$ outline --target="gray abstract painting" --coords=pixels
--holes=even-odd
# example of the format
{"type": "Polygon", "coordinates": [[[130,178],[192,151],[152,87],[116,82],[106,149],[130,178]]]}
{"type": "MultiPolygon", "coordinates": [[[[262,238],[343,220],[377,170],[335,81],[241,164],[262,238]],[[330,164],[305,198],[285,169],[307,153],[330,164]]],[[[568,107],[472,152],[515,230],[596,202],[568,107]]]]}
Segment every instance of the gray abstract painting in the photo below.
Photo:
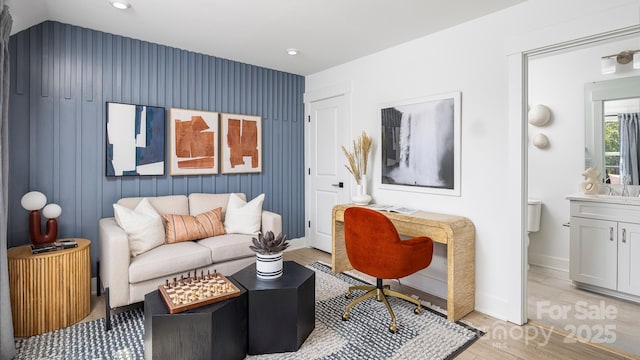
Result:
{"type": "Polygon", "coordinates": [[[381,110],[382,126],[382,184],[390,184],[448,189],[454,189],[455,183],[455,170],[454,97],[431,101],[384,108],[381,110]]]}

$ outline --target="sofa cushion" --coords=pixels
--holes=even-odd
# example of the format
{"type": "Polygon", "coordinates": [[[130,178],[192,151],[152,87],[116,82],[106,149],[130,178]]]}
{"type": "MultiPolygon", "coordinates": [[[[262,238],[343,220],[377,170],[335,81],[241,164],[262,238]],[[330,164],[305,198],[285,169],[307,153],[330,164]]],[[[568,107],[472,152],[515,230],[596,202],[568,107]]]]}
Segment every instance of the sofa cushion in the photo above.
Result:
{"type": "MultiPolygon", "coordinates": [[[[195,193],[193,193],[188,196],[189,208],[189,214],[194,215],[198,214],[220,207],[222,208],[222,220],[224,221],[226,210],[230,195],[229,193],[223,194],[195,193]]],[[[242,193],[236,193],[237,196],[246,201],[246,196],[242,193]]]]}
{"type": "Polygon", "coordinates": [[[213,263],[217,263],[240,258],[254,256],[255,254],[248,246],[252,244],[251,239],[255,235],[237,234],[227,234],[199,240],[197,243],[211,250],[213,263]]]}
{"type": "Polygon", "coordinates": [[[261,230],[262,206],[265,196],[264,194],[259,195],[248,203],[244,200],[235,194],[231,194],[229,198],[224,224],[227,233],[231,233],[250,234],[255,235],[261,230]]]}
{"type": "Polygon", "coordinates": [[[186,215],[166,214],[162,216],[166,221],[166,243],[173,243],[192,240],[196,240],[219,235],[225,234],[225,230],[221,218],[222,209],[220,207],[195,216],[186,215]]]}
{"type": "MultiPolygon", "coordinates": [[[[167,214],[189,215],[189,206],[187,197],[184,195],[171,195],[167,196],[149,197],[149,201],[151,204],[160,215],[167,214]]],[[[133,209],[134,209],[143,198],[141,197],[131,197],[120,199],[117,204],[133,209]]]]}
{"type": "Polygon", "coordinates": [[[150,203],[147,198],[143,198],[134,209],[116,204],[113,205],[115,218],[118,225],[126,232],[129,243],[129,248],[131,256],[136,256],[163,244],[165,242],[165,238],[163,222],[161,217],[150,203]]]}
{"type": "Polygon", "coordinates": [[[177,273],[187,272],[210,265],[212,261],[211,250],[194,242],[182,242],[173,244],[166,244],[153,249],[132,259],[129,266],[129,282],[134,283],[177,273]]]}

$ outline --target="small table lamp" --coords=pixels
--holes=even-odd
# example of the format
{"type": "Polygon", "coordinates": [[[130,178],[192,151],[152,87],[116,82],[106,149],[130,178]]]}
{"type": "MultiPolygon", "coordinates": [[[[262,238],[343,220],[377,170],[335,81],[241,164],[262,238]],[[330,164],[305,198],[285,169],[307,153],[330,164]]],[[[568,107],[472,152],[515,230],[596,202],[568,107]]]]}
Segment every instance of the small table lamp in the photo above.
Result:
{"type": "Polygon", "coordinates": [[[27,210],[31,211],[29,217],[29,227],[31,242],[34,244],[50,243],[55,241],[57,237],[57,223],[56,218],[60,216],[62,211],[61,207],[56,204],[49,204],[45,206],[47,200],[45,195],[43,193],[36,191],[25,193],[21,200],[21,205],[27,210]],[[46,232],[44,235],[41,231],[41,223],[40,208],[44,216],[48,219],[46,223],[46,232]]]}

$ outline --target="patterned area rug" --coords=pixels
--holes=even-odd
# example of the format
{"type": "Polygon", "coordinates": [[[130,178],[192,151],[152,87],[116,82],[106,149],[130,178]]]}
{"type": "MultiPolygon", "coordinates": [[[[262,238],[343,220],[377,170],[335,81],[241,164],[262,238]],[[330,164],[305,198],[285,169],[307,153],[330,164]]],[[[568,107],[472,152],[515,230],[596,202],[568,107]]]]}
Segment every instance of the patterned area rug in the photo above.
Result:
{"type": "MultiPolygon", "coordinates": [[[[351,320],[341,321],[342,310],[349,301],[344,295],[348,286],[364,284],[359,280],[344,274],[332,275],[328,266],[317,262],[308,266],[316,272],[316,327],[298,352],[255,356],[248,356],[247,359],[421,359],[452,359],[478,339],[483,333],[466,325],[449,322],[440,314],[427,310],[418,315],[413,313],[414,306],[406,301],[393,298],[388,299],[397,317],[398,331],[395,335],[388,331],[390,318],[383,303],[370,299],[359,304],[350,311],[351,320]]],[[[74,325],[64,329],[16,341],[18,359],[144,359],[144,335],[143,310],[139,308],[112,316],[113,330],[104,332],[104,319],[74,325]]],[[[354,292],[354,297],[360,296],[361,292],[354,292]]]]}

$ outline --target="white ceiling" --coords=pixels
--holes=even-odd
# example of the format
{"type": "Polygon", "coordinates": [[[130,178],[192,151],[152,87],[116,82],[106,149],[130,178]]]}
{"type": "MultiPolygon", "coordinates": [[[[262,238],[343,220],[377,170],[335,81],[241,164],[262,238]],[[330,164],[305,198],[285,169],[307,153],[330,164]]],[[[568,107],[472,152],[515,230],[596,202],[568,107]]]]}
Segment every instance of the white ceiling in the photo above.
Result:
{"type": "Polygon", "coordinates": [[[260,0],[128,0],[133,7],[123,12],[111,6],[108,0],[6,0],[14,21],[12,34],[47,20],[52,20],[219,57],[302,75],[308,75],[488,14],[524,1],[520,0],[260,0]],[[300,52],[295,58],[284,53],[286,48],[297,48],[300,52]]]}

